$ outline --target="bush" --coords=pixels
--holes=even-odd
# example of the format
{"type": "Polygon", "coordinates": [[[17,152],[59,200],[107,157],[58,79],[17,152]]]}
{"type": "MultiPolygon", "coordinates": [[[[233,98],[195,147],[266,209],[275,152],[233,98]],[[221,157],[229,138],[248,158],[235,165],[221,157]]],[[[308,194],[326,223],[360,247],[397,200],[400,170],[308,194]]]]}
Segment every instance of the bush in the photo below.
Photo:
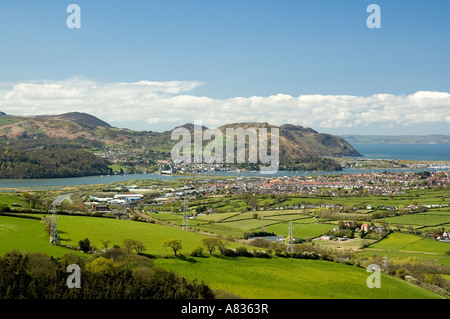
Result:
{"type": "Polygon", "coordinates": [[[246,247],[239,247],[236,249],[236,253],[238,256],[249,257],[253,256],[253,255],[249,253],[246,247]]]}
{"type": "Polygon", "coordinates": [[[258,258],[270,258],[270,255],[265,251],[254,251],[253,253],[253,257],[254,256],[258,258]]]}
{"type": "Polygon", "coordinates": [[[269,248],[271,247],[271,243],[264,239],[258,238],[251,241],[250,245],[262,248],[269,248]]]}
{"type": "Polygon", "coordinates": [[[203,257],[203,249],[202,247],[198,247],[196,248],[191,252],[190,256],[195,257],[203,257]]]}
{"type": "Polygon", "coordinates": [[[237,255],[237,253],[232,249],[228,248],[224,248],[222,252],[222,255],[225,256],[232,257],[237,255]]]}

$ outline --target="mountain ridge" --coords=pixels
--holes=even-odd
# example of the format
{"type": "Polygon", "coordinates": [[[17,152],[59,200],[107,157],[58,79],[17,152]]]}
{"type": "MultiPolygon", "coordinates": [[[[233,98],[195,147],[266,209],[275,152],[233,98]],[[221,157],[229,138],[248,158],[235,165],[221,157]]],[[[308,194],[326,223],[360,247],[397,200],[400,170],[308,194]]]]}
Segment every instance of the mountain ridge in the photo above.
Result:
{"type": "MultiPolygon", "coordinates": [[[[99,142],[109,147],[144,148],[169,153],[176,141],[171,140],[171,132],[178,127],[184,127],[193,133],[194,124],[187,123],[164,132],[140,131],[114,127],[102,120],[90,114],[78,112],[71,112],[57,115],[33,116],[24,117],[8,115],[0,117],[0,140],[3,144],[17,140],[38,140],[43,138],[56,139],[64,139],[75,141],[99,142]]],[[[292,124],[285,124],[278,126],[264,122],[241,122],[225,124],[217,128],[224,132],[228,128],[259,128],[263,127],[270,128],[279,127],[280,153],[280,159],[300,160],[310,158],[317,158],[329,156],[361,156],[347,141],[342,138],[331,134],[319,133],[314,129],[292,124]]],[[[202,130],[209,129],[202,125],[202,130]]]]}

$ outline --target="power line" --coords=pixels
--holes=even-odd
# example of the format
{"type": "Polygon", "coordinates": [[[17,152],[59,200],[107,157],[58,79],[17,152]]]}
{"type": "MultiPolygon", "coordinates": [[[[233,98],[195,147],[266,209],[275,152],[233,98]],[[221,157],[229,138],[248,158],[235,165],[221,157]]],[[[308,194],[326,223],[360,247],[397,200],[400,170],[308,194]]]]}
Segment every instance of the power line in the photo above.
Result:
{"type": "Polygon", "coordinates": [[[294,250],[294,242],[293,231],[293,227],[292,220],[289,221],[288,231],[288,235],[286,240],[287,242],[287,251],[288,253],[292,253],[294,250]]]}
{"type": "Polygon", "coordinates": [[[52,214],[50,218],[50,243],[54,245],[59,242],[59,234],[57,224],[57,216],[56,211],[57,213],[56,206],[53,206],[53,209],[49,211],[53,213],[52,214]]]}
{"type": "Polygon", "coordinates": [[[183,200],[183,218],[182,227],[187,231],[191,230],[190,229],[189,220],[188,208],[189,204],[188,203],[186,193],[183,200]]]}

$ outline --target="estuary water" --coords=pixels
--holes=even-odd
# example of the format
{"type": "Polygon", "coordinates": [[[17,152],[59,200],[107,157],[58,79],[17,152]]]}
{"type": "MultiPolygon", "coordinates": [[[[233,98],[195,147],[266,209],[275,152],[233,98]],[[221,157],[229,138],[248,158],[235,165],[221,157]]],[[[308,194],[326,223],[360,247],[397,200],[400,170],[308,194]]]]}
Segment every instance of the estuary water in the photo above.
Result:
{"type": "MultiPolygon", "coordinates": [[[[8,179],[0,180],[0,188],[28,188],[33,189],[62,188],[66,186],[85,185],[102,184],[144,179],[147,180],[169,180],[190,178],[185,175],[164,175],[148,173],[146,174],[131,174],[117,175],[62,178],[40,179],[8,179]]],[[[381,159],[429,160],[432,161],[450,161],[450,145],[446,144],[355,144],[353,146],[359,152],[364,155],[364,158],[381,159]]],[[[304,176],[340,174],[352,174],[369,173],[389,171],[390,172],[437,170],[449,170],[448,167],[434,169],[375,169],[367,170],[348,168],[341,171],[281,171],[274,174],[262,174],[258,171],[252,172],[209,172],[200,174],[206,177],[210,176],[239,177],[304,176]]]]}
{"type": "MultiPolygon", "coordinates": [[[[10,179],[0,180],[0,190],[3,188],[19,188],[42,189],[47,189],[62,188],[66,186],[104,184],[118,182],[125,182],[135,180],[163,180],[190,179],[189,175],[164,175],[149,173],[145,174],[132,174],[82,177],[66,178],[36,179],[10,179]]],[[[382,172],[401,172],[440,171],[449,171],[448,167],[444,168],[402,169],[363,169],[347,168],[340,171],[280,171],[273,174],[263,174],[258,171],[244,172],[227,171],[221,172],[210,172],[200,173],[196,176],[204,176],[206,180],[208,177],[217,176],[233,178],[246,177],[267,177],[300,176],[328,175],[345,174],[360,174],[382,172]]]]}

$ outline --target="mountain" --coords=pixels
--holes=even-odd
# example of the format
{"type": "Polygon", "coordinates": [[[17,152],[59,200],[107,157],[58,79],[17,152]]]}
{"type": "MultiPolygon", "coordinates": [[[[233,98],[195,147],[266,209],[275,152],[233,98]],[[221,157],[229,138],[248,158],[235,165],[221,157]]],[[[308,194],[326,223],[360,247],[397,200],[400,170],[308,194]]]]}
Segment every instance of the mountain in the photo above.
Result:
{"type": "MultiPolygon", "coordinates": [[[[91,153],[95,150],[107,153],[113,150],[121,154],[120,159],[115,158],[114,163],[120,163],[130,167],[155,164],[157,159],[170,159],[172,147],[179,142],[171,139],[173,129],[165,132],[137,131],[114,127],[92,115],[78,112],[73,112],[57,115],[35,116],[19,116],[5,115],[0,118],[0,147],[4,147],[10,150],[33,151],[33,156],[23,157],[36,164],[35,157],[47,158],[47,154],[36,154],[39,150],[54,151],[62,149],[74,149],[91,153]]],[[[313,129],[291,124],[279,125],[280,164],[282,169],[340,169],[339,165],[330,157],[339,156],[359,156],[360,154],[343,138],[329,134],[319,133],[313,129]]],[[[253,128],[268,128],[267,133],[276,126],[266,123],[252,122],[227,124],[219,128],[226,139],[226,128],[240,128],[244,129],[253,128]]],[[[190,123],[180,126],[193,134],[194,125],[190,123]]],[[[67,169],[66,172],[76,171],[78,176],[83,174],[77,166],[76,170],[67,169]]],[[[69,162],[68,155],[64,152],[64,161],[69,162]]],[[[19,154],[15,154],[15,158],[20,158],[19,154]]],[[[203,126],[203,131],[208,128],[203,126]]],[[[204,145],[209,142],[205,140],[204,145]]],[[[104,169],[105,163],[102,163],[104,169]]]]}
{"type": "MultiPolygon", "coordinates": [[[[350,144],[340,137],[327,134],[319,133],[310,128],[305,128],[301,126],[289,124],[285,124],[278,127],[279,131],[280,157],[293,158],[297,159],[317,157],[328,156],[361,156],[350,144]]],[[[269,133],[271,128],[277,127],[264,122],[265,123],[252,122],[254,123],[237,123],[224,125],[219,128],[225,136],[226,128],[236,128],[240,127],[244,129],[253,128],[257,129],[262,128],[266,128],[269,133]]]]}
{"type": "Polygon", "coordinates": [[[63,114],[57,116],[57,118],[71,121],[87,129],[93,129],[99,127],[111,128],[112,126],[109,124],[101,120],[96,117],[89,114],[77,112],[72,112],[63,114]]]}
{"type": "MultiPolygon", "coordinates": [[[[72,140],[87,140],[100,142],[106,145],[121,145],[153,147],[170,152],[175,142],[171,140],[171,134],[173,130],[179,127],[187,128],[192,133],[194,128],[194,124],[188,123],[165,132],[137,131],[113,127],[104,121],[86,113],[72,112],[66,114],[28,117],[12,116],[3,116],[0,122],[0,140],[30,139],[49,138],[56,138],[72,140]]],[[[327,156],[359,156],[360,154],[343,138],[329,134],[319,133],[312,129],[290,124],[279,125],[280,147],[280,153],[288,157],[299,158],[327,156]]],[[[224,125],[218,128],[225,134],[226,128],[241,128],[246,129],[250,127],[257,129],[264,128],[270,129],[276,126],[267,123],[245,122],[224,125]]],[[[204,125],[203,130],[208,129],[204,125]]]]}
{"type": "Polygon", "coordinates": [[[58,138],[71,140],[84,139],[94,141],[100,141],[107,144],[128,142],[130,138],[129,130],[115,128],[94,116],[84,113],[74,112],[57,115],[31,116],[17,116],[9,115],[0,117],[0,140],[30,139],[49,138],[58,138]]]}

